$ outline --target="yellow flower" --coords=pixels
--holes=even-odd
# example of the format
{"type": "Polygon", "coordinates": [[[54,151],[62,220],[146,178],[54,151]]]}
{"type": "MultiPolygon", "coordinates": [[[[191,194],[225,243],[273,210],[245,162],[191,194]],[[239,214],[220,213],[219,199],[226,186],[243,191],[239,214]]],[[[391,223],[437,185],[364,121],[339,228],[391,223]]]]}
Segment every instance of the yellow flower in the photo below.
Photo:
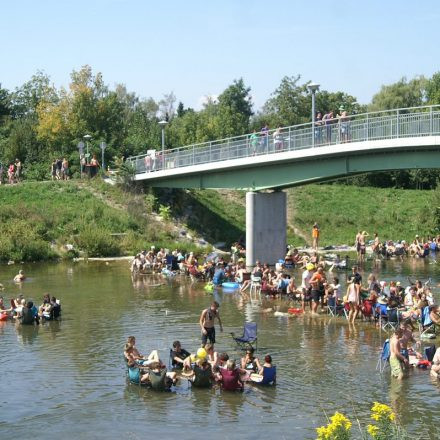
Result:
{"type": "Polygon", "coordinates": [[[377,426],[373,425],[368,425],[367,430],[368,432],[374,440],[378,435],[379,433],[379,428],[377,426]]]}
{"type": "Polygon", "coordinates": [[[375,401],[371,410],[372,412],[371,418],[376,421],[384,420],[387,419],[390,421],[394,421],[395,419],[395,415],[390,407],[387,405],[376,402],[375,401]]]}

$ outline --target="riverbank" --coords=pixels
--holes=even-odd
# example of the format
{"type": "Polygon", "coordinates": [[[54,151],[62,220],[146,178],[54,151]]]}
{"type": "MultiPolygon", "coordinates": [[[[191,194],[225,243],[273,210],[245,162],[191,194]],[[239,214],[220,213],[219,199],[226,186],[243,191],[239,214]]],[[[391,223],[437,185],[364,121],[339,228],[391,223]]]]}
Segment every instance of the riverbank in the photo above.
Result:
{"type": "MultiPolygon", "coordinates": [[[[42,182],[27,182],[12,186],[0,186],[0,261],[35,261],[62,258],[130,256],[152,245],[173,249],[177,247],[186,251],[208,252],[217,247],[227,250],[234,241],[245,238],[245,193],[241,191],[189,190],[151,190],[138,184],[128,192],[117,186],[111,186],[98,179],[94,181],[42,182]]],[[[311,226],[316,220],[321,230],[320,247],[345,246],[341,251],[349,251],[358,230],[367,231],[371,240],[376,230],[382,240],[386,239],[411,241],[416,234],[423,236],[439,234],[440,191],[402,190],[333,185],[311,185],[287,190],[288,198],[288,244],[310,250],[311,226]]]]}

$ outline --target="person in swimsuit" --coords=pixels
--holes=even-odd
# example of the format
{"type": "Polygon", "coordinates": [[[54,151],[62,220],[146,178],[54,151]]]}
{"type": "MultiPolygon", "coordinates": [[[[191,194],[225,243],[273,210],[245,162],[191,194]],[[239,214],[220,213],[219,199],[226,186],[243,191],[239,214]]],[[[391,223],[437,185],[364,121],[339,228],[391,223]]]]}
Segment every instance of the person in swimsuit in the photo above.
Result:
{"type": "Polygon", "coordinates": [[[405,366],[409,364],[408,360],[401,352],[402,349],[400,340],[403,334],[402,330],[399,326],[394,332],[393,336],[390,339],[390,358],[391,376],[400,380],[404,378],[405,372],[405,366]]]}
{"type": "Polygon", "coordinates": [[[217,317],[220,326],[220,330],[222,333],[223,328],[220,316],[218,310],[219,306],[218,302],[214,301],[209,308],[202,311],[199,321],[199,324],[201,328],[202,338],[202,344],[205,345],[209,339],[210,343],[215,345],[215,331],[214,322],[217,317]]]}
{"type": "Polygon", "coordinates": [[[360,302],[360,285],[354,282],[354,280],[348,281],[347,294],[346,294],[350,309],[349,315],[348,319],[353,324],[357,316],[360,302]]]}
{"type": "Polygon", "coordinates": [[[246,352],[245,356],[241,358],[241,367],[242,369],[247,371],[249,375],[253,373],[258,373],[262,367],[260,363],[259,359],[254,356],[254,349],[251,347],[246,350],[246,352]]]}

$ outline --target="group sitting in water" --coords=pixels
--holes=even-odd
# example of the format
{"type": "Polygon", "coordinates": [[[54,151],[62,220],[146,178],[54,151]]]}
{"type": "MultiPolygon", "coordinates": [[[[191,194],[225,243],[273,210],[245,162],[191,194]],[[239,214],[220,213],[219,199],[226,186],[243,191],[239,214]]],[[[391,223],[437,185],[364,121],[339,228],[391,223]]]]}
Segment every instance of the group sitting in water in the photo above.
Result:
{"type": "Polygon", "coordinates": [[[180,341],[174,341],[170,353],[171,371],[167,371],[166,365],[160,359],[156,350],[152,351],[148,356],[141,355],[135,345],[135,336],[130,336],[125,344],[124,355],[127,364],[129,381],[141,385],[147,385],[158,391],[169,390],[173,384],[177,383],[178,377],[188,379],[194,387],[207,388],[217,384],[225,391],[243,391],[245,382],[250,382],[265,385],[276,385],[276,368],[272,363],[271,355],[266,355],[262,363],[254,354],[254,349],[249,347],[239,363],[229,357],[227,353],[220,354],[215,351],[214,344],[207,343],[192,354],[182,347],[180,341]]]}
{"type": "Polygon", "coordinates": [[[26,300],[21,293],[17,298],[11,298],[9,307],[5,307],[4,298],[0,296],[0,318],[2,321],[12,319],[21,324],[28,325],[38,324],[42,321],[58,320],[61,315],[61,306],[60,301],[54,296],[47,294],[44,295],[41,305],[37,308],[32,300],[26,300]]]}

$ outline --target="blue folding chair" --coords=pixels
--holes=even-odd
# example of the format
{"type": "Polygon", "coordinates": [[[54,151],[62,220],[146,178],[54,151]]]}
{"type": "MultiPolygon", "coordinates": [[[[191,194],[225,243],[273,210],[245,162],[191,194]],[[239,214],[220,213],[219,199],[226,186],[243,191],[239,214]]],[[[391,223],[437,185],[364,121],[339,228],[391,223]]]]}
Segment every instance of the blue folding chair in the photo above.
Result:
{"type": "Polygon", "coordinates": [[[423,308],[420,316],[419,325],[420,338],[429,338],[427,339],[435,338],[436,332],[436,327],[435,323],[431,320],[430,315],[430,305],[423,308]]]}
{"type": "Polygon", "coordinates": [[[231,332],[231,335],[234,340],[241,349],[245,350],[248,348],[254,348],[253,345],[255,342],[255,350],[258,346],[257,337],[257,324],[254,322],[248,322],[244,324],[243,333],[242,337],[235,337],[235,333],[231,332]]]}
{"type": "Polygon", "coordinates": [[[386,339],[384,343],[381,351],[379,357],[376,368],[377,371],[378,369],[380,373],[383,373],[386,367],[389,366],[390,352],[390,344],[389,339],[386,339]]]}

